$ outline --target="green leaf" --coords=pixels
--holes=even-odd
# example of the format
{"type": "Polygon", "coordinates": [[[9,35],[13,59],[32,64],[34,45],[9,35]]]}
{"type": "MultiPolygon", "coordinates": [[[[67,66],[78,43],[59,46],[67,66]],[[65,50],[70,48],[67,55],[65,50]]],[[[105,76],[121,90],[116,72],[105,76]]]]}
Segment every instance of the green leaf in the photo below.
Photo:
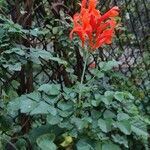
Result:
{"type": "Polygon", "coordinates": [[[42,91],[49,95],[58,95],[60,92],[60,85],[58,84],[44,84],[40,86],[38,90],[38,91],[42,91]]]}
{"type": "Polygon", "coordinates": [[[9,102],[7,106],[7,110],[9,113],[9,114],[13,115],[17,114],[19,109],[20,109],[20,102],[19,98],[16,98],[16,99],[9,102]]]}
{"type": "Polygon", "coordinates": [[[18,97],[18,93],[15,91],[17,90],[15,90],[11,88],[10,88],[8,92],[8,95],[9,99],[14,99],[18,97]]]}
{"type": "Polygon", "coordinates": [[[2,54],[5,53],[5,54],[9,54],[13,53],[17,54],[21,56],[24,56],[25,55],[25,51],[20,48],[12,48],[12,49],[4,51],[2,54]]]}
{"type": "Polygon", "coordinates": [[[116,135],[112,135],[112,137],[115,143],[118,143],[123,145],[127,148],[130,148],[128,146],[128,142],[126,137],[125,136],[121,136],[118,134],[116,135]]]}
{"type": "Polygon", "coordinates": [[[22,138],[18,139],[18,140],[15,144],[18,149],[22,150],[26,150],[27,144],[26,140],[22,138]]]}
{"type": "Polygon", "coordinates": [[[129,121],[127,120],[124,121],[116,122],[116,124],[115,124],[124,134],[129,135],[131,134],[131,125],[129,121]]]}
{"type": "Polygon", "coordinates": [[[125,93],[123,92],[115,92],[114,96],[116,100],[119,100],[117,101],[121,102],[125,100],[125,93]]]}
{"type": "Polygon", "coordinates": [[[145,123],[139,120],[135,121],[133,121],[131,127],[132,132],[133,132],[137,135],[141,137],[146,140],[148,139],[149,135],[147,131],[147,128],[145,123]]]}
{"type": "Polygon", "coordinates": [[[50,134],[46,134],[41,136],[36,140],[38,146],[42,149],[40,150],[57,150],[57,146],[53,143],[55,137],[53,137],[55,136],[50,134]]]}
{"type": "Polygon", "coordinates": [[[74,124],[75,124],[75,126],[79,129],[77,130],[82,130],[82,129],[87,127],[88,123],[88,122],[82,119],[76,117],[72,117],[71,119],[71,123],[74,124]]]}
{"type": "Polygon", "coordinates": [[[22,96],[20,100],[21,100],[20,104],[20,108],[22,113],[27,113],[31,112],[34,108],[36,108],[38,104],[37,103],[37,102],[30,99],[26,98],[26,96],[22,96]]]}
{"type": "Polygon", "coordinates": [[[100,99],[103,99],[103,96],[99,94],[94,94],[95,100],[91,100],[91,104],[96,107],[99,105],[102,100],[100,99]]]}
{"type": "Polygon", "coordinates": [[[50,134],[50,139],[54,140],[52,139],[54,139],[54,135],[53,134],[55,134],[56,138],[58,135],[59,137],[61,133],[62,134],[64,130],[61,129],[57,126],[52,126],[48,124],[44,125],[40,125],[39,127],[39,123],[37,127],[33,127],[28,134],[28,138],[30,139],[31,143],[33,143],[33,145],[34,145],[38,137],[39,137],[46,134],[47,135],[49,133],[54,133],[52,134],[50,134]]]}
{"type": "Polygon", "coordinates": [[[52,125],[54,125],[60,123],[63,119],[60,117],[56,115],[55,116],[53,115],[48,115],[46,119],[47,119],[47,122],[52,125]]]}
{"type": "Polygon", "coordinates": [[[42,101],[40,102],[36,102],[32,100],[28,99],[24,99],[26,100],[21,101],[20,108],[22,113],[30,113],[32,115],[42,114],[46,114],[50,113],[54,115],[56,115],[57,111],[56,112],[56,108],[53,108],[55,107],[49,105],[46,103],[42,101]]]}
{"type": "Polygon", "coordinates": [[[59,115],[63,118],[65,118],[69,117],[72,113],[72,111],[66,111],[58,109],[58,111],[59,115]]]}
{"type": "Polygon", "coordinates": [[[102,98],[102,100],[106,105],[110,105],[110,104],[112,101],[114,96],[114,92],[112,91],[106,91],[104,94],[104,98],[102,98]]]}
{"type": "Polygon", "coordinates": [[[114,144],[111,142],[104,142],[106,143],[102,144],[102,150],[121,150],[119,146],[115,144],[114,144]]]}
{"type": "Polygon", "coordinates": [[[57,57],[53,57],[51,53],[49,51],[38,49],[30,48],[30,54],[28,56],[31,60],[32,61],[37,64],[41,64],[41,62],[39,58],[41,58],[47,61],[50,60],[58,62],[60,64],[68,65],[67,64],[67,62],[57,57]]]}
{"type": "Polygon", "coordinates": [[[35,92],[25,95],[23,95],[19,98],[16,100],[20,101],[20,106],[19,110],[20,109],[22,113],[30,113],[31,115],[42,114],[47,114],[51,113],[52,115],[56,115],[57,112],[55,107],[49,104],[44,101],[41,100],[40,97],[39,93],[35,92]]]}
{"type": "Polygon", "coordinates": [[[99,78],[99,79],[104,77],[104,73],[102,71],[95,68],[93,69],[90,70],[90,71],[94,76],[99,78]]]}
{"type": "Polygon", "coordinates": [[[94,142],[94,146],[95,150],[102,150],[102,143],[103,142],[99,141],[95,143],[94,142]]]}
{"type": "Polygon", "coordinates": [[[126,92],[117,92],[119,91],[115,92],[114,96],[116,100],[119,100],[117,101],[121,102],[127,99],[134,99],[134,98],[130,93],[126,92]]]}
{"type": "Polygon", "coordinates": [[[58,27],[53,27],[52,29],[52,33],[55,34],[59,33],[58,32],[58,27]]]}
{"type": "Polygon", "coordinates": [[[11,71],[20,71],[21,69],[21,63],[19,62],[20,63],[10,64],[4,64],[3,67],[6,68],[7,68],[11,71]]]}
{"type": "Polygon", "coordinates": [[[99,68],[100,66],[101,70],[106,71],[112,70],[114,68],[112,67],[117,67],[119,64],[120,63],[114,60],[113,61],[101,62],[99,64],[99,68]]]}
{"type": "Polygon", "coordinates": [[[55,61],[59,63],[60,64],[67,65],[67,62],[66,61],[61,59],[62,58],[54,57],[50,57],[49,59],[53,61],[55,61]]]}
{"type": "Polygon", "coordinates": [[[106,110],[103,115],[105,119],[109,119],[117,117],[116,116],[112,111],[108,110],[106,110]]]}
{"type": "Polygon", "coordinates": [[[20,83],[18,81],[14,80],[13,79],[11,83],[13,86],[13,88],[17,89],[20,85],[20,83]]]}
{"type": "Polygon", "coordinates": [[[35,63],[37,64],[41,64],[41,62],[39,58],[41,58],[45,60],[49,60],[50,58],[51,57],[52,57],[51,53],[45,50],[38,49],[30,48],[30,53],[28,57],[35,63]]]}
{"type": "Polygon", "coordinates": [[[118,114],[117,115],[117,120],[120,121],[124,120],[128,120],[130,117],[128,114],[124,113],[120,113],[118,114]]]}
{"type": "Polygon", "coordinates": [[[56,108],[55,108],[52,106],[51,106],[43,101],[39,102],[35,108],[30,112],[31,115],[42,114],[46,114],[51,113],[52,115],[56,115],[57,113],[56,108]]]}
{"type": "Polygon", "coordinates": [[[41,101],[41,96],[39,92],[32,92],[32,93],[25,95],[23,95],[30,99],[34,101],[39,102],[41,101]]]}
{"type": "Polygon", "coordinates": [[[60,101],[58,104],[58,108],[59,108],[64,111],[71,110],[73,109],[73,105],[74,103],[70,101],[66,102],[64,101],[60,101]]]}
{"type": "Polygon", "coordinates": [[[106,133],[110,131],[111,129],[111,125],[112,121],[111,120],[107,120],[99,119],[98,121],[98,125],[102,131],[106,133]]]}
{"type": "MultiPolygon", "coordinates": [[[[58,126],[64,130],[65,129],[69,130],[70,132],[74,127],[68,120],[65,121],[64,119],[64,121],[59,123],[58,126]]],[[[76,129],[77,128],[75,128],[75,129],[76,129]]]]}
{"type": "Polygon", "coordinates": [[[86,142],[88,141],[83,140],[79,140],[81,141],[78,141],[76,145],[77,149],[78,150],[94,150],[90,144],[88,143],[86,142]]]}
{"type": "Polygon", "coordinates": [[[92,100],[91,102],[92,106],[97,107],[100,103],[100,101],[92,100]]]}

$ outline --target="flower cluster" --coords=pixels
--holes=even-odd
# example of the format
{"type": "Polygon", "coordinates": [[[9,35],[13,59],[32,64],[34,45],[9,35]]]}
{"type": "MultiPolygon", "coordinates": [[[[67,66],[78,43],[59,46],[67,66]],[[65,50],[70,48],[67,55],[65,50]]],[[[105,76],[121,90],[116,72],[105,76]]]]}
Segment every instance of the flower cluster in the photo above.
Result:
{"type": "Polygon", "coordinates": [[[82,47],[84,47],[85,41],[88,41],[88,44],[92,50],[93,50],[100,47],[105,44],[111,44],[112,40],[112,37],[114,33],[114,30],[116,26],[116,22],[114,18],[114,17],[118,16],[119,12],[119,8],[116,6],[111,9],[107,12],[105,14],[101,15],[100,11],[96,9],[97,0],[82,0],[81,4],[81,8],[80,13],[76,13],[73,17],[73,22],[74,26],[72,31],[70,33],[70,39],[72,39],[73,32],[74,33],[76,33],[78,35],[82,42],[82,47]]]}

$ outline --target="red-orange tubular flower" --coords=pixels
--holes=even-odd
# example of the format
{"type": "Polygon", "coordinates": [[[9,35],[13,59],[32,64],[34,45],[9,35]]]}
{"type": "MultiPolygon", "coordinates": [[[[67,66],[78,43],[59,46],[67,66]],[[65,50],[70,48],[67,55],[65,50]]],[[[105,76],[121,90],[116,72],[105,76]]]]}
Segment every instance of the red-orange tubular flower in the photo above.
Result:
{"type": "Polygon", "coordinates": [[[70,33],[70,39],[72,39],[73,33],[76,33],[78,35],[82,42],[82,47],[84,47],[85,41],[88,41],[88,45],[89,45],[91,50],[93,50],[102,46],[105,44],[111,44],[113,35],[114,34],[114,30],[116,26],[116,22],[114,19],[114,17],[118,16],[119,12],[119,8],[116,6],[112,8],[107,12],[105,14],[101,15],[100,11],[96,9],[97,0],[82,0],[81,4],[81,8],[80,13],[77,13],[74,15],[72,20],[74,25],[73,29],[70,33]]]}

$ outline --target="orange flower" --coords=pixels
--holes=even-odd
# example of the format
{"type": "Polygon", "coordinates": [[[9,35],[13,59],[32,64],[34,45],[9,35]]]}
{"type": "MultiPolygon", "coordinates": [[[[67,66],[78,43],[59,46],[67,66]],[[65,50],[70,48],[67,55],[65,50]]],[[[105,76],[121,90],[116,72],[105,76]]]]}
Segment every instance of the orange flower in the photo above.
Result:
{"type": "Polygon", "coordinates": [[[115,23],[114,17],[118,16],[119,12],[119,8],[116,6],[111,9],[103,15],[101,15],[100,11],[96,9],[97,0],[88,0],[88,3],[87,0],[82,0],[81,4],[81,8],[80,13],[77,13],[74,15],[72,20],[74,25],[73,29],[70,33],[70,39],[72,39],[73,33],[76,33],[78,35],[82,42],[82,47],[84,47],[85,42],[88,41],[88,44],[92,50],[93,50],[102,46],[105,44],[111,44],[113,35],[114,34],[114,30],[116,26],[116,21],[115,23]]]}

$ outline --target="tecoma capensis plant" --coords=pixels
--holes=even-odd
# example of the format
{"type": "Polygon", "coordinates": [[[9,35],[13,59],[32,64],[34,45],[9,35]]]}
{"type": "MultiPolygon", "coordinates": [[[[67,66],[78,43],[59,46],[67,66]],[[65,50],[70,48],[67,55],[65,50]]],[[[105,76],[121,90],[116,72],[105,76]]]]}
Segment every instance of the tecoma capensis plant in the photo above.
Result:
{"type": "MultiPolygon", "coordinates": [[[[83,80],[86,68],[87,62],[88,56],[89,58],[88,52],[92,52],[96,50],[97,48],[101,47],[106,44],[111,44],[112,42],[112,36],[113,38],[115,28],[117,24],[115,20],[115,17],[119,15],[119,9],[116,5],[104,14],[100,14],[102,13],[97,9],[96,10],[97,0],[92,0],[86,1],[88,0],[82,0],[81,4],[80,2],[81,7],[80,12],[75,14],[74,15],[72,19],[73,24],[74,26],[71,32],[70,33],[70,38],[72,41],[73,35],[73,33],[76,33],[79,37],[82,43],[82,46],[84,49],[85,45],[86,44],[87,44],[86,47],[88,49],[85,49],[85,62],[81,78],[81,83],[80,87],[82,87],[83,80]]],[[[81,105],[81,100],[80,102],[81,96],[81,94],[79,94],[79,105],[81,105]]],[[[80,89],[81,91],[83,90],[81,89],[80,89]]]]}

